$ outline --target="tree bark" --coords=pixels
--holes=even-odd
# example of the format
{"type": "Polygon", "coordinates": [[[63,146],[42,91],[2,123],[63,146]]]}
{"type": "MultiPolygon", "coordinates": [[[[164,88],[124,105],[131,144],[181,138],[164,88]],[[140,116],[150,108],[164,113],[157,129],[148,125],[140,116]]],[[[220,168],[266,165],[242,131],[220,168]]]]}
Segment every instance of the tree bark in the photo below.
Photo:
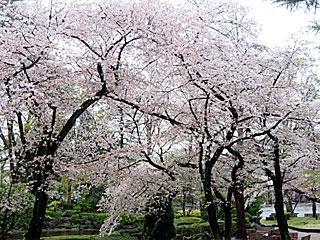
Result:
{"type": "Polygon", "coordinates": [[[246,240],[247,238],[246,228],[245,213],[245,202],[243,192],[243,190],[239,187],[234,190],[234,195],[236,208],[237,216],[237,226],[236,239],[246,240]]]}
{"type": "Polygon", "coordinates": [[[317,221],[317,209],[316,202],[314,201],[312,201],[312,211],[313,219],[314,217],[317,221]]]}
{"type": "Polygon", "coordinates": [[[217,207],[214,201],[211,189],[211,174],[212,168],[206,166],[204,178],[202,180],[204,191],[207,208],[208,216],[208,220],[213,234],[215,239],[218,240],[222,240],[222,236],[217,217],[216,215],[217,211],[217,207]]]}
{"type": "Polygon", "coordinates": [[[187,198],[187,194],[185,189],[183,189],[182,192],[182,197],[183,195],[182,202],[182,211],[184,218],[186,215],[186,206],[187,198]]]}
{"type": "Polygon", "coordinates": [[[53,108],[51,128],[51,131],[47,132],[46,136],[41,140],[33,157],[28,153],[30,164],[34,166],[33,170],[34,174],[31,178],[35,181],[32,192],[35,196],[35,201],[33,211],[33,216],[29,224],[27,232],[25,236],[26,240],[36,240],[40,239],[41,234],[47,207],[48,200],[48,196],[46,192],[46,187],[42,186],[43,184],[47,184],[47,181],[50,175],[54,173],[53,168],[53,160],[51,159],[55,154],[59,147],[75,124],[77,119],[91,106],[99,100],[103,96],[107,93],[106,86],[103,77],[103,72],[101,76],[101,66],[102,65],[98,64],[97,69],[99,73],[101,80],[104,84],[103,84],[101,89],[95,94],[95,98],[90,98],[83,102],[79,108],[74,111],[63,126],[61,130],[54,140],[51,138],[53,129],[55,125],[56,113],[56,107],[53,108]],[[44,163],[44,167],[41,167],[41,164],[37,161],[34,163],[32,163],[36,157],[40,157],[46,159],[44,163]]]}
{"type": "Polygon", "coordinates": [[[281,238],[283,240],[290,240],[290,238],[288,228],[287,220],[284,213],[284,204],[282,190],[282,183],[277,181],[275,181],[273,182],[275,194],[275,205],[274,205],[276,213],[277,222],[279,227],[281,238]]]}
{"type": "Polygon", "coordinates": [[[274,207],[275,207],[277,221],[280,232],[281,238],[283,240],[289,240],[291,239],[289,235],[288,226],[286,217],[284,213],[284,208],[283,187],[283,175],[281,171],[280,162],[280,151],[278,139],[270,134],[269,133],[270,138],[274,141],[274,155],[273,162],[274,170],[274,174],[270,171],[268,172],[273,182],[274,191],[275,195],[275,203],[274,207]]]}
{"type": "Polygon", "coordinates": [[[232,230],[231,232],[232,226],[232,219],[231,206],[231,202],[229,202],[225,204],[224,205],[223,209],[224,207],[225,219],[225,226],[224,230],[225,240],[231,240],[231,238],[232,230]]]}
{"type": "MultiPolygon", "coordinates": [[[[234,195],[236,207],[237,217],[237,231],[236,235],[237,239],[247,239],[246,227],[245,216],[245,208],[244,206],[245,202],[243,192],[243,185],[242,181],[239,181],[238,176],[239,172],[244,166],[244,160],[240,152],[236,150],[231,147],[228,147],[227,150],[234,156],[238,159],[238,163],[235,165],[233,167],[231,174],[232,183],[229,189],[228,194],[228,202],[231,202],[232,197],[232,193],[234,195]]],[[[243,136],[243,132],[242,129],[239,129],[239,135],[243,136]]],[[[238,144],[242,146],[242,143],[238,144]]]]}
{"type": "Polygon", "coordinates": [[[212,195],[211,182],[212,181],[211,174],[213,167],[216,161],[222,153],[224,148],[222,147],[218,148],[210,160],[207,155],[206,158],[204,155],[203,141],[199,143],[199,162],[198,160],[199,171],[203,188],[205,200],[205,206],[207,210],[208,216],[208,221],[213,234],[215,240],[222,240],[222,234],[218,223],[217,214],[217,207],[212,195]],[[203,162],[205,158],[205,167],[204,165],[203,167],[203,162]]]}
{"type": "Polygon", "coordinates": [[[158,193],[151,199],[148,207],[147,208],[148,213],[145,215],[144,234],[144,240],[170,240],[175,239],[176,233],[174,222],[174,213],[172,207],[172,201],[175,194],[171,194],[168,198],[162,193],[158,193]]]}
{"type": "Polygon", "coordinates": [[[48,196],[44,189],[36,189],[35,198],[36,196],[33,211],[33,215],[31,220],[29,224],[28,230],[25,236],[26,240],[36,240],[40,239],[42,231],[42,227],[44,222],[46,210],[46,208],[48,200],[48,196]]]}

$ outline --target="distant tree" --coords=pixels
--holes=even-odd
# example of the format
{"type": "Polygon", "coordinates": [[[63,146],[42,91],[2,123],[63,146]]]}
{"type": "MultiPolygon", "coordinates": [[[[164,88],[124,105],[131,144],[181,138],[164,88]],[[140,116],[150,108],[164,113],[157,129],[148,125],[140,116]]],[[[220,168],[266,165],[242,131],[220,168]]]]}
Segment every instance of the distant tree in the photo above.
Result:
{"type": "MultiPolygon", "coordinates": [[[[317,10],[320,6],[320,1],[318,0],[271,0],[272,2],[281,6],[285,6],[292,11],[296,9],[303,8],[307,9],[309,11],[314,10],[315,15],[317,11],[317,10]]],[[[320,26],[318,22],[315,22],[313,26],[310,27],[313,29],[313,30],[318,31],[320,30],[320,26]]]]}
{"type": "Polygon", "coordinates": [[[319,7],[320,1],[316,0],[273,0],[274,3],[278,3],[278,4],[287,6],[287,7],[292,9],[298,7],[300,7],[304,6],[308,8],[308,9],[315,8],[315,9],[319,7]]]}

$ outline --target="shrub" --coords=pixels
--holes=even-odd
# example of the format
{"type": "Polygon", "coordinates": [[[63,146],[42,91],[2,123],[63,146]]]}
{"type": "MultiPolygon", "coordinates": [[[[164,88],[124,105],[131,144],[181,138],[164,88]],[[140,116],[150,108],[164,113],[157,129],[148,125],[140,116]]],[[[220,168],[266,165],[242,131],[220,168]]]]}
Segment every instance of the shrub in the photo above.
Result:
{"type": "Polygon", "coordinates": [[[285,212],[285,216],[286,220],[289,220],[292,214],[291,212],[285,212]]]}
{"type": "Polygon", "coordinates": [[[33,197],[29,192],[28,185],[21,183],[15,183],[10,182],[10,176],[5,176],[9,173],[4,173],[0,171],[0,175],[2,178],[7,180],[0,183],[0,235],[5,239],[9,231],[14,230],[12,229],[26,230],[29,222],[32,216],[32,211],[33,205],[32,201],[33,197]]]}
{"type": "MultiPolygon", "coordinates": [[[[237,225],[235,221],[232,221],[231,229],[231,233],[233,237],[234,236],[236,232],[237,225]]],[[[219,227],[221,231],[224,231],[225,225],[224,221],[223,220],[219,220],[221,221],[218,221],[219,227]]]]}
{"type": "Polygon", "coordinates": [[[202,233],[207,232],[211,234],[211,229],[209,223],[205,222],[203,223],[196,223],[188,225],[178,225],[176,228],[177,234],[179,234],[183,236],[193,236],[202,233]]]}
{"type": "Polygon", "coordinates": [[[59,211],[48,209],[46,211],[46,217],[48,217],[50,219],[58,219],[58,220],[62,219],[62,211],[59,210],[59,211]]]}
{"type": "Polygon", "coordinates": [[[85,220],[83,219],[89,220],[93,222],[96,222],[100,224],[103,224],[104,220],[107,216],[107,214],[105,213],[82,213],[78,214],[80,215],[80,220],[85,220]]]}
{"type": "Polygon", "coordinates": [[[275,213],[271,213],[269,216],[269,217],[266,218],[266,220],[276,220],[276,214],[275,213]]]}
{"type": "Polygon", "coordinates": [[[77,213],[77,211],[75,210],[66,210],[65,213],[66,218],[67,217],[71,217],[73,215],[77,213]]]}
{"type": "Polygon", "coordinates": [[[251,203],[246,207],[245,212],[250,214],[250,216],[253,216],[260,217],[263,211],[261,209],[261,200],[259,199],[257,199],[251,203]]]}
{"type": "Polygon", "coordinates": [[[204,220],[198,217],[180,217],[180,218],[175,220],[175,222],[176,226],[183,225],[190,225],[192,224],[204,222],[202,221],[204,220]]]}

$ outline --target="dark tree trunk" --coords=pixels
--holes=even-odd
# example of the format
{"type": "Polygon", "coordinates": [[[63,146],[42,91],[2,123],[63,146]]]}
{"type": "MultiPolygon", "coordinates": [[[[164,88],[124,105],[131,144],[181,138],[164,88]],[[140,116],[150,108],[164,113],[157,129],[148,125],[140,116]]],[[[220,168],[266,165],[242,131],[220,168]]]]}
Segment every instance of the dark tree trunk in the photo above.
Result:
{"type": "Polygon", "coordinates": [[[235,203],[236,207],[237,217],[237,226],[236,239],[246,240],[247,238],[246,228],[245,213],[245,202],[243,192],[241,188],[236,188],[234,192],[235,203]]]}
{"type": "Polygon", "coordinates": [[[281,238],[283,240],[290,240],[287,221],[286,217],[284,213],[284,204],[282,190],[282,182],[280,182],[276,180],[276,181],[273,182],[275,194],[275,205],[274,205],[276,213],[277,222],[279,227],[281,238]]]}
{"type": "Polygon", "coordinates": [[[228,204],[224,204],[225,221],[225,228],[224,230],[225,240],[231,240],[232,228],[232,218],[231,207],[231,203],[226,203],[228,204]]]}
{"type": "Polygon", "coordinates": [[[48,196],[45,190],[41,189],[40,190],[36,190],[35,197],[35,201],[33,211],[33,216],[30,223],[29,224],[28,231],[25,236],[26,240],[39,240],[42,232],[42,228],[44,221],[45,218],[46,208],[48,200],[48,196]]]}
{"type": "Polygon", "coordinates": [[[317,219],[317,209],[316,202],[314,201],[312,201],[312,212],[313,218],[317,219]]]}
{"type": "MultiPolygon", "coordinates": [[[[26,240],[36,240],[40,239],[42,231],[43,224],[45,219],[46,209],[48,201],[48,194],[45,192],[48,190],[47,186],[47,181],[49,177],[53,174],[53,163],[50,159],[56,149],[45,146],[41,144],[39,145],[37,153],[37,157],[42,157],[43,159],[42,165],[39,161],[34,161],[33,165],[31,169],[33,169],[33,174],[31,177],[34,182],[33,185],[32,194],[35,196],[33,210],[33,214],[28,226],[28,230],[25,236],[26,240]]],[[[34,160],[35,158],[32,158],[34,160]]]]}
{"type": "MultiPolygon", "coordinates": [[[[226,148],[231,154],[237,158],[239,162],[235,165],[234,165],[231,173],[232,183],[229,189],[228,194],[228,202],[231,202],[232,194],[234,195],[236,207],[237,217],[237,230],[236,235],[237,239],[247,239],[246,227],[245,216],[245,208],[244,206],[245,202],[243,194],[243,186],[242,182],[238,180],[238,176],[239,172],[244,166],[244,160],[240,152],[230,147],[226,148]]],[[[242,135],[242,129],[238,134],[242,135]]]]}
{"type": "Polygon", "coordinates": [[[205,175],[202,181],[203,185],[208,215],[208,220],[213,234],[215,239],[218,240],[222,240],[222,236],[218,221],[216,214],[217,214],[217,207],[215,203],[214,202],[213,196],[211,190],[211,174],[212,168],[207,166],[206,165],[205,174],[205,175]]]}
{"type": "Polygon", "coordinates": [[[182,204],[183,216],[186,216],[186,192],[184,188],[183,193],[183,200],[182,204]]]}
{"type": "Polygon", "coordinates": [[[200,148],[198,166],[199,164],[199,171],[204,192],[205,202],[206,207],[208,215],[208,221],[213,234],[215,240],[222,240],[222,234],[218,223],[217,214],[217,207],[215,202],[214,201],[212,193],[211,182],[212,180],[211,175],[213,167],[215,163],[222,153],[224,149],[224,147],[219,147],[215,152],[212,157],[213,158],[209,158],[209,156],[204,156],[203,142],[202,141],[199,145],[200,148]],[[202,163],[205,158],[205,166],[203,169],[203,163],[202,163]]]}
{"type": "Polygon", "coordinates": [[[275,203],[274,207],[275,207],[277,221],[280,232],[281,238],[283,240],[290,240],[287,221],[284,210],[283,186],[283,177],[284,177],[281,171],[280,162],[280,151],[278,139],[270,134],[269,133],[270,138],[274,141],[274,147],[273,145],[274,151],[273,165],[274,167],[274,174],[270,171],[266,172],[272,180],[273,182],[274,191],[275,195],[275,203]]]}
{"type": "Polygon", "coordinates": [[[172,200],[175,194],[170,194],[170,197],[165,197],[163,193],[158,193],[151,199],[149,204],[147,208],[148,214],[145,215],[144,235],[144,239],[149,240],[168,240],[175,239],[176,233],[174,222],[174,213],[172,207],[172,200]]]}

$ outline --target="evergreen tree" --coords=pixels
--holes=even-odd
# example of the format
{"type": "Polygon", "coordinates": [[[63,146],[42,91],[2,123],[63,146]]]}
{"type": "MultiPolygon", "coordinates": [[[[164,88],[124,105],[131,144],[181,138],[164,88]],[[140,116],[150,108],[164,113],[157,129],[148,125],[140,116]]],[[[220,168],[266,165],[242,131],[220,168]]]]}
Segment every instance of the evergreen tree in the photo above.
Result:
{"type": "Polygon", "coordinates": [[[307,9],[311,10],[312,8],[316,9],[319,8],[320,4],[319,6],[320,2],[317,0],[273,0],[274,3],[277,3],[281,5],[285,5],[287,7],[291,9],[301,7],[307,7],[307,9]]]}

